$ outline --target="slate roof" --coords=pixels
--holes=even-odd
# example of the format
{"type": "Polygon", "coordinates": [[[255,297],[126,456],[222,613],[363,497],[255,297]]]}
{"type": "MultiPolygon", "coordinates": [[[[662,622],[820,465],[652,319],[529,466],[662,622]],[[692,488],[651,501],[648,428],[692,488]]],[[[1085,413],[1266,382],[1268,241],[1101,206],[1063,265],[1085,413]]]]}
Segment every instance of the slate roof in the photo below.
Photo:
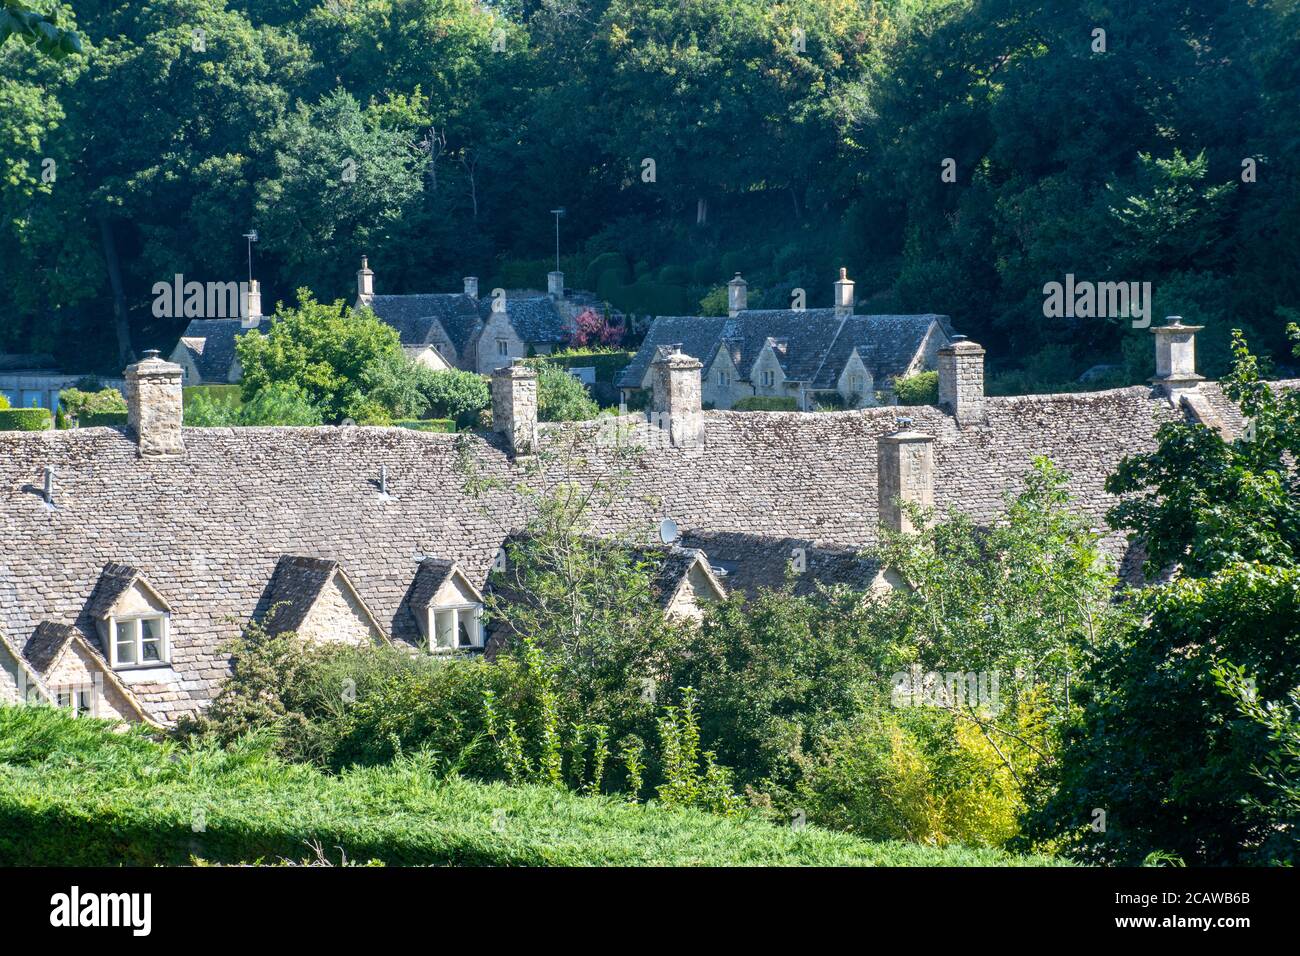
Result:
{"type": "Polygon", "coordinates": [[[23,656],[42,677],[46,676],[51,666],[76,632],[70,625],[41,622],[23,649],[23,656]]]}
{"type": "Polygon", "coordinates": [[[279,559],[255,617],[266,620],[268,633],[277,634],[298,629],[330,580],[338,566],[337,561],[285,554],[279,559]]]}
{"type": "Polygon", "coordinates": [[[91,617],[101,619],[108,616],[122,595],[128,591],[140,576],[140,572],[131,566],[118,563],[109,563],[103,568],[97,588],[87,610],[91,617]]]}
{"type": "Polygon", "coordinates": [[[769,341],[782,346],[773,350],[787,379],[813,383],[814,388],[833,389],[855,346],[877,382],[903,373],[924,344],[926,333],[936,321],[943,328],[946,317],[933,314],[908,315],[838,316],[833,308],[801,310],[745,310],[732,317],[656,317],[640,350],[618,378],[617,385],[627,388],[641,387],[658,346],[681,343],[683,352],[702,361],[706,372],[720,348],[729,351],[742,379],[747,379],[753,364],[769,341]]]}
{"type": "Polygon", "coordinates": [[[463,355],[480,328],[478,300],[462,293],[442,294],[374,295],[369,306],[380,319],[398,331],[401,343],[405,346],[429,344],[436,323],[440,324],[459,355],[463,355]]]}
{"type": "Polygon", "coordinates": [[[777,537],[737,532],[694,530],[683,534],[679,544],[686,548],[697,549],[705,554],[709,563],[729,591],[739,591],[752,599],[761,589],[780,590],[788,584],[797,597],[815,594],[819,586],[831,587],[841,585],[861,590],[869,587],[880,570],[880,565],[857,548],[838,546],[818,546],[816,542],[803,538],[777,537]],[[791,563],[797,549],[802,552],[804,570],[795,574],[791,563]]]}
{"type": "Polygon", "coordinates": [[[455,565],[452,560],[436,558],[424,558],[419,564],[407,600],[411,608],[427,608],[432,602],[438,591],[451,575],[455,565]]]}
{"type": "MultiPolygon", "coordinates": [[[[206,382],[225,383],[231,367],[237,356],[235,344],[240,335],[252,330],[244,328],[241,319],[192,319],[180,337],[180,344],[186,348],[202,379],[206,382]]],[[[256,330],[264,334],[270,331],[272,323],[269,318],[263,318],[256,330]]]]}
{"type": "MultiPolygon", "coordinates": [[[[554,301],[547,295],[535,295],[512,297],[508,294],[505,298],[505,309],[511,325],[521,340],[527,343],[554,344],[564,342],[568,336],[565,319],[554,301]]],[[[480,299],[479,306],[480,316],[485,323],[492,313],[492,299],[480,299]]]]}
{"type": "MultiPolygon", "coordinates": [[[[229,660],[222,648],[257,610],[284,554],[313,555],[337,561],[381,626],[398,639],[418,642],[418,628],[405,603],[421,561],[428,556],[454,561],[479,588],[504,537],[526,522],[516,484],[544,489],[565,480],[588,484],[623,454],[594,440],[608,425],[599,422],[540,424],[542,450],[581,445],[579,458],[530,464],[511,459],[498,436],[425,433],[395,427],[185,428],[186,457],[169,461],[141,459],[125,427],[0,434],[0,629],[16,647],[24,645],[44,622],[73,626],[98,653],[103,650],[88,608],[107,563],[121,563],[137,570],[170,605],[174,680],[132,675],[131,688],[155,718],[166,721],[204,706],[228,674],[229,660]],[[59,473],[59,508],[50,510],[30,490],[48,464],[59,473]],[[464,491],[463,459],[471,462],[488,489],[477,499],[464,491]],[[388,467],[390,495],[379,495],[379,467],[388,467]]],[[[724,532],[812,542],[817,548],[868,548],[877,541],[877,440],[895,430],[894,407],[823,413],[704,412],[705,446],[697,451],[657,447],[660,432],[635,415],[626,419],[644,450],[632,456],[633,487],[593,518],[593,533],[633,535],[671,516],[686,533],[724,532]]],[[[1079,394],[986,398],[986,423],[960,426],[939,407],[909,407],[914,429],[935,435],[935,499],[940,508],[962,511],[978,523],[992,521],[1037,454],[1046,455],[1069,473],[1078,509],[1096,529],[1114,501],[1102,484],[1123,455],[1153,448],[1158,425],[1185,416],[1144,386],[1079,394]]],[[[1200,390],[1227,427],[1239,433],[1241,417],[1212,382],[1200,390]]],[[[1102,543],[1117,560],[1128,550],[1122,536],[1107,533],[1102,543]]]]}

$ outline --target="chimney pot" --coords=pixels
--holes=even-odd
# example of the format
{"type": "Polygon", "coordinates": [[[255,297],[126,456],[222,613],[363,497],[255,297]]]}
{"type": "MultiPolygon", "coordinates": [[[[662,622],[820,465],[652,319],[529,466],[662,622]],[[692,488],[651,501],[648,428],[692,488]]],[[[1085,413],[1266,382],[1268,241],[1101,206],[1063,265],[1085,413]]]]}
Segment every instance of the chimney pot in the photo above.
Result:
{"type": "Polygon", "coordinates": [[[560,300],[564,300],[564,273],[561,271],[553,271],[548,274],[548,293],[553,299],[560,300]]]}
{"type": "Polygon", "coordinates": [[[368,266],[368,257],[362,256],[361,267],[357,274],[358,306],[369,306],[374,294],[374,273],[368,266]]]}

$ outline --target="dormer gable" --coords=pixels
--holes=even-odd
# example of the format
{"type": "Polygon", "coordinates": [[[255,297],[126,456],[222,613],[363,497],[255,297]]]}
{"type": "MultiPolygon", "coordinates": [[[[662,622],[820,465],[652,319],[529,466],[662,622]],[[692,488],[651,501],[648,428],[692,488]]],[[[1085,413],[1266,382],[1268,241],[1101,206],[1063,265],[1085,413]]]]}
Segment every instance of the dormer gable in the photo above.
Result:
{"type": "Polygon", "coordinates": [[[115,670],[166,666],[171,662],[170,605],[137,568],[125,564],[111,563],[104,567],[87,610],[94,623],[110,666],[115,670]]]}
{"type": "Polygon", "coordinates": [[[484,647],[484,634],[482,617],[484,601],[482,593],[455,562],[447,559],[427,557],[420,562],[408,599],[408,605],[418,624],[423,641],[430,651],[445,653],[461,650],[476,650],[484,647]]]}
{"type": "Polygon", "coordinates": [[[345,643],[359,646],[388,640],[385,631],[337,560],[283,554],[279,559],[259,607],[261,611],[259,615],[268,633],[274,635],[293,632],[305,640],[316,643],[345,643]]]}
{"type": "Polygon", "coordinates": [[[22,656],[36,678],[39,698],[61,708],[71,710],[74,716],[86,716],[158,725],[129,688],[75,626],[45,621],[39,624],[24,648],[22,656]]]}

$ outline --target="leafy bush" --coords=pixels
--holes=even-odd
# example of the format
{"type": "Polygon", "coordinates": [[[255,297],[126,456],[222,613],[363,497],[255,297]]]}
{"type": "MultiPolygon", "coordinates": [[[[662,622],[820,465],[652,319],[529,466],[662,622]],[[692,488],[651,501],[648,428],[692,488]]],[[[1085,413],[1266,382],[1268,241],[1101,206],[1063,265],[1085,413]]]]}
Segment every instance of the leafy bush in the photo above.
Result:
{"type": "Polygon", "coordinates": [[[10,408],[10,404],[7,398],[2,394],[0,394],[0,410],[6,410],[10,408]]]}
{"type": "Polygon", "coordinates": [[[436,418],[455,420],[456,428],[469,428],[476,426],[478,413],[491,405],[490,387],[486,378],[475,373],[457,370],[431,371],[427,370],[420,377],[420,389],[427,402],[426,413],[436,418]]]}
{"type": "Polygon", "coordinates": [[[565,370],[543,360],[529,360],[538,371],[538,420],[551,422],[588,420],[596,417],[601,409],[588,394],[585,386],[565,370]]]}
{"type": "Polygon", "coordinates": [[[283,383],[274,383],[264,387],[242,403],[227,392],[204,393],[198,392],[191,395],[184,408],[184,423],[192,427],[227,427],[276,425],[283,426],[313,426],[322,424],[322,413],[309,403],[305,395],[294,386],[283,383]]]}
{"type": "Polygon", "coordinates": [[[0,410],[0,431],[43,431],[52,427],[53,422],[49,409],[38,408],[13,408],[0,410]]]}
{"type": "Polygon", "coordinates": [[[896,379],[894,383],[895,394],[900,405],[914,406],[923,405],[935,405],[938,401],[938,371],[925,371],[903,378],[896,379]]]}
{"type": "MultiPolygon", "coordinates": [[[[77,424],[89,427],[89,423],[82,420],[87,416],[117,413],[124,415],[127,411],[126,401],[121,392],[113,388],[104,388],[90,393],[76,387],[62,390],[59,396],[59,405],[77,424]]],[[[116,424],[116,422],[101,420],[96,424],[116,424]]]]}
{"type": "Polygon", "coordinates": [[[799,406],[795,398],[783,396],[748,396],[734,403],[733,410],[738,411],[797,411],[799,406]]]}

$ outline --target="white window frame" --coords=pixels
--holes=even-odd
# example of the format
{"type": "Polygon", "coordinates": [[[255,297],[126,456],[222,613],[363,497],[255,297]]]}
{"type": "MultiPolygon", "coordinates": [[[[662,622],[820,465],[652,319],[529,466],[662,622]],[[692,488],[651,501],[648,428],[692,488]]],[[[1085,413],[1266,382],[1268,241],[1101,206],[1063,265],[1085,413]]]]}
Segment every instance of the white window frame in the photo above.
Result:
{"type": "Polygon", "coordinates": [[[169,614],[162,612],[142,614],[117,616],[111,617],[109,621],[109,650],[111,667],[116,670],[137,669],[164,666],[170,664],[170,637],[169,614]],[[144,660],[143,655],[144,640],[142,622],[146,620],[156,620],[160,622],[161,632],[159,643],[159,660],[144,660]],[[120,661],[118,632],[120,624],[133,624],[135,628],[134,661],[120,661]]]}
{"type": "Polygon", "coordinates": [[[452,653],[458,651],[480,649],[484,648],[484,633],[482,619],[483,605],[475,603],[431,606],[428,609],[427,629],[430,651],[434,653],[452,653]],[[451,632],[453,640],[452,645],[444,645],[440,643],[438,627],[438,614],[452,613],[451,632]],[[459,645],[459,631],[463,615],[468,615],[470,624],[468,630],[471,643],[465,646],[459,645]]]}

